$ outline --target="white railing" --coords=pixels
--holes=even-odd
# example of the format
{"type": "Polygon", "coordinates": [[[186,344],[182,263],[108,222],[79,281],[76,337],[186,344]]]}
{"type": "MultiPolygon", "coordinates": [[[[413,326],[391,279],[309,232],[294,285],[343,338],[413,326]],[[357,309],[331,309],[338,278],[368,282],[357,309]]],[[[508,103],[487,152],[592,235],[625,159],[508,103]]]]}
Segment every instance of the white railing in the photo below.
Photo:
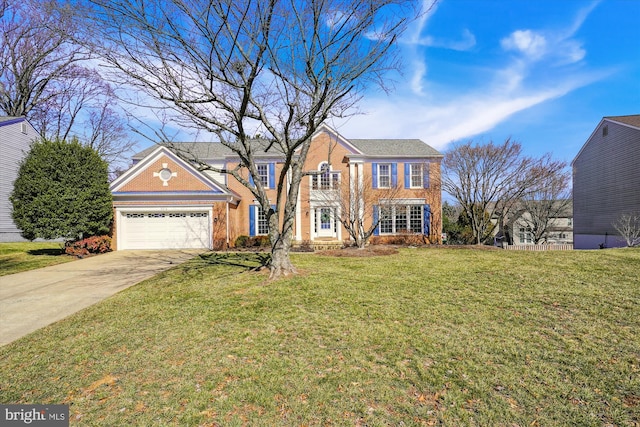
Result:
{"type": "Polygon", "coordinates": [[[528,244],[510,245],[504,244],[502,248],[509,250],[537,251],[542,251],[563,250],[561,251],[573,250],[573,244],[528,244]]]}

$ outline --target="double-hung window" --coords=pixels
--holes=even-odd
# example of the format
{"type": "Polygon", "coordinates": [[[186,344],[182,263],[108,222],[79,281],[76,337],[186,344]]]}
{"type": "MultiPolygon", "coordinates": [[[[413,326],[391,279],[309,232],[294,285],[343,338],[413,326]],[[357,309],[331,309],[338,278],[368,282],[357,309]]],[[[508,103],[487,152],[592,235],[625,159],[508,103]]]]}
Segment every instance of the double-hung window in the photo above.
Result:
{"type": "Polygon", "coordinates": [[[423,169],[423,164],[409,164],[410,172],[410,188],[423,188],[423,176],[424,178],[423,169]]]}
{"type": "Polygon", "coordinates": [[[261,182],[264,187],[268,187],[269,185],[269,165],[267,164],[257,164],[256,167],[258,174],[258,176],[261,182]]]}
{"type": "Polygon", "coordinates": [[[249,208],[249,236],[263,235],[267,235],[269,231],[269,227],[266,214],[261,205],[250,205],[249,208]]]}
{"type": "Polygon", "coordinates": [[[257,206],[257,227],[256,227],[258,236],[259,235],[264,235],[268,234],[269,229],[268,228],[268,222],[264,211],[262,207],[263,206],[257,206]]]}
{"type": "Polygon", "coordinates": [[[530,227],[520,227],[519,232],[519,238],[521,243],[525,244],[529,244],[533,243],[533,239],[531,229],[530,227]]]}
{"type": "Polygon", "coordinates": [[[377,165],[378,167],[378,177],[377,188],[391,188],[391,163],[382,163],[377,165]]]}
{"type": "Polygon", "coordinates": [[[404,163],[404,188],[409,189],[416,189],[429,188],[429,162],[423,163],[404,163]]]}

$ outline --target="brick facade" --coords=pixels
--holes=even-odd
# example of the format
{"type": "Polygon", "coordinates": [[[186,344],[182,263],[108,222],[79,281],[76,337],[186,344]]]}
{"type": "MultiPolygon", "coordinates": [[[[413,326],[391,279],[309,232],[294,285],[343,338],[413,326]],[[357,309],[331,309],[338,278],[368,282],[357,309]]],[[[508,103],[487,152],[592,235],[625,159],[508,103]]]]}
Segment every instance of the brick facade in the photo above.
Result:
{"type": "MultiPolygon", "coordinates": [[[[372,224],[371,210],[386,206],[389,190],[373,188],[378,164],[393,168],[397,188],[392,197],[429,209],[428,239],[432,242],[439,242],[441,230],[440,154],[419,140],[378,140],[347,140],[328,127],[324,127],[313,136],[305,164],[305,171],[319,171],[323,164],[328,164],[328,175],[320,177],[319,172],[303,177],[300,188],[295,224],[294,240],[299,242],[319,240],[326,241],[346,241],[350,237],[337,218],[341,212],[337,201],[323,198],[323,191],[328,188],[334,191],[334,198],[340,192],[346,197],[354,193],[353,186],[361,182],[371,200],[366,209],[370,211],[364,217],[367,226],[372,224]],[[405,175],[411,172],[410,164],[429,169],[424,179],[427,188],[407,188],[405,175]]],[[[177,211],[182,206],[194,209],[200,206],[212,212],[210,228],[213,249],[233,246],[237,236],[258,234],[255,195],[229,174],[226,178],[226,186],[206,176],[179,158],[166,148],[146,152],[133,167],[112,184],[114,199],[114,246],[118,246],[118,212],[124,212],[128,209],[149,210],[167,209],[177,211]]],[[[279,156],[265,154],[256,161],[269,175],[267,194],[272,205],[276,204],[276,186],[283,166],[279,156]]],[[[227,168],[237,166],[233,153],[229,152],[224,163],[227,168]]],[[[243,168],[243,177],[249,180],[248,170],[243,168]]],[[[398,223],[403,220],[399,214],[398,223]]]]}

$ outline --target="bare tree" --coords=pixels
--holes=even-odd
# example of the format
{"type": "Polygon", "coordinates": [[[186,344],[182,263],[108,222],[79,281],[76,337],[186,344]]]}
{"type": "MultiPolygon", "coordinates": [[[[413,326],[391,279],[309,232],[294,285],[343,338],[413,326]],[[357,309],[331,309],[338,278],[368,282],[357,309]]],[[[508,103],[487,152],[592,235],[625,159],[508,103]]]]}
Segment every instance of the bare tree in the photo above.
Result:
{"type": "Polygon", "coordinates": [[[562,162],[553,161],[548,154],[538,159],[523,155],[521,144],[508,138],[503,144],[498,145],[491,142],[484,145],[473,144],[471,141],[454,147],[446,153],[443,162],[443,171],[442,188],[459,202],[469,219],[476,243],[481,244],[488,231],[496,225],[491,220],[497,217],[500,228],[504,229],[504,221],[508,214],[513,211],[514,206],[525,194],[539,187],[551,175],[563,168],[562,162]]]}
{"type": "Polygon", "coordinates": [[[33,109],[58,95],[52,83],[65,76],[77,61],[88,57],[79,46],[72,43],[68,30],[72,28],[70,10],[66,8],[53,8],[53,1],[28,1],[9,1],[5,3],[4,12],[0,20],[0,111],[9,116],[28,116],[33,109]]]}
{"type": "Polygon", "coordinates": [[[613,226],[625,240],[628,247],[640,245],[640,213],[636,212],[624,213],[614,222],[613,226]]]}
{"type": "Polygon", "coordinates": [[[12,116],[26,116],[42,137],[53,140],[76,137],[84,144],[96,149],[113,171],[131,150],[134,144],[125,126],[127,122],[116,111],[116,99],[113,89],[94,69],[88,68],[89,64],[82,62],[90,56],[79,44],[75,43],[70,32],[72,17],[70,8],[54,7],[55,2],[28,0],[22,2],[2,0],[2,15],[0,19],[0,112],[12,116]]]}
{"type": "Polygon", "coordinates": [[[58,95],[38,104],[31,112],[29,120],[44,138],[65,140],[71,137],[77,137],[83,144],[94,148],[109,165],[113,171],[133,149],[135,143],[129,136],[124,115],[117,112],[119,108],[115,94],[109,83],[102,78],[97,71],[74,64],[69,67],[66,74],[51,82],[50,87],[58,95]]]}
{"type": "MultiPolygon", "coordinates": [[[[90,47],[116,70],[115,80],[150,96],[176,112],[178,124],[213,133],[220,142],[235,152],[240,160],[238,167],[217,171],[230,174],[251,191],[267,215],[271,245],[271,277],[296,271],[289,256],[299,184],[305,175],[304,165],[314,131],[328,118],[347,115],[357,101],[362,90],[373,81],[381,82],[384,72],[398,66],[392,48],[409,21],[419,15],[419,3],[399,0],[311,0],[307,2],[266,0],[258,1],[210,0],[191,1],[181,0],[134,2],[122,0],[87,0],[82,14],[92,23],[83,27],[97,30],[95,35],[83,37],[95,43],[90,47]],[[260,150],[278,154],[284,161],[278,176],[276,201],[270,200],[260,179],[249,180],[244,170],[257,179],[256,155],[260,150]],[[268,143],[258,145],[252,137],[257,132],[265,136],[268,143]]],[[[205,169],[213,169],[209,164],[182,153],[205,169]]]]}
{"type": "MultiPolygon", "coordinates": [[[[9,8],[9,6],[10,0],[0,0],[0,19],[2,19],[4,17],[5,13],[9,8]]],[[[11,0],[11,3],[14,3],[12,2],[16,0],[11,0]]]]}
{"type": "Polygon", "coordinates": [[[364,175],[353,180],[331,180],[331,173],[327,170],[320,172],[317,178],[318,184],[314,181],[314,187],[321,191],[314,192],[316,200],[337,208],[337,218],[349,235],[353,245],[361,249],[365,247],[369,239],[384,217],[382,214],[375,215],[375,206],[388,209],[398,204],[401,187],[397,185],[388,188],[374,189],[371,184],[371,177],[364,175]]]}
{"type": "Polygon", "coordinates": [[[554,221],[561,216],[566,216],[567,211],[572,204],[569,184],[571,178],[569,172],[566,171],[566,162],[558,162],[556,166],[563,169],[554,172],[553,170],[543,174],[536,187],[527,192],[516,206],[522,212],[522,216],[512,213],[513,218],[518,217],[518,222],[524,226],[530,231],[532,238],[534,244],[538,244],[548,238],[549,233],[555,225],[554,221]]]}

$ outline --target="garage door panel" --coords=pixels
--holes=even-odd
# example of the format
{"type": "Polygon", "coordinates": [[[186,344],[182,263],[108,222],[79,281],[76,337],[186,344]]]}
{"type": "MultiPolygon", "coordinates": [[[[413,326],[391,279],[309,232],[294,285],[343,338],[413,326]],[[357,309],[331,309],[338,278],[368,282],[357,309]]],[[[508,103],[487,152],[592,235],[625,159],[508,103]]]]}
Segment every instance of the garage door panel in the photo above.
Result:
{"type": "Polygon", "coordinates": [[[210,218],[208,212],[162,212],[126,213],[121,216],[121,229],[120,236],[122,249],[170,249],[193,248],[210,248],[210,218]]]}

